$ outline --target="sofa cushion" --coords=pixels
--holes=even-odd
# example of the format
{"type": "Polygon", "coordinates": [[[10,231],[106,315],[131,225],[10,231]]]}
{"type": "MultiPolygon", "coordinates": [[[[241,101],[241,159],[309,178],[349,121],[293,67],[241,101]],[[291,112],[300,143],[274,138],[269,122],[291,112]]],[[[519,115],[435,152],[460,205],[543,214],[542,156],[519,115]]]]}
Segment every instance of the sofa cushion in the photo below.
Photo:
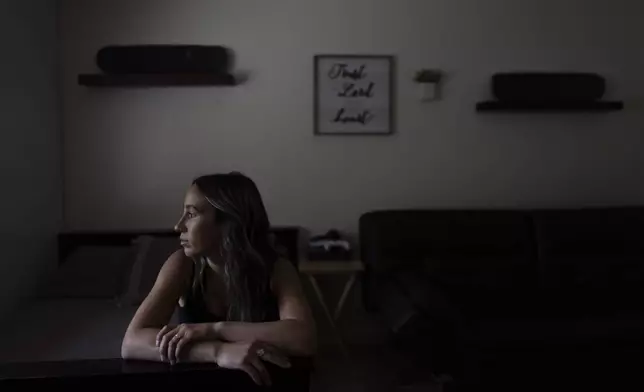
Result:
{"type": "Polygon", "coordinates": [[[608,290],[626,286],[636,286],[644,284],[644,260],[634,255],[617,255],[591,254],[587,255],[553,256],[547,260],[546,271],[547,275],[544,281],[546,289],[560,289],[564,288],[575,289],[585,289],[608,290]]]}
{"type": "Polygon", "coordinates": [[[620,256],[637,254],[641,255],[644,251],[644,208],[591,208],[575,210],[547,210],[535,212],[535,224],[539,255],[543,262],[548,263],[553,256],[566,256],[597,255],[620,256]]]}
{"type": "Polygon", "coordinates": [[[600,316],[613,316],[637,313],[640,307],[636,298],[641,298],[644,290],[644,208],[593,208],[574,210],[556,210],[540,211],[535,213],[535,223],[539,255],[540,286],[543,298],[541,309],[544,315],[585,317],[600,316]]]}
{"type": "Polygon", "coordinates": [[[528,215],[517,211],[475,210],[409,210],[407,211],[381,211],[364,214],[360,219],[360,241],[362,258],[369,267],[380,272],[385,272],[399,267],[402,262],[419,262],[429,257],[493,258],[498,257],[522,263],[535,256],[532,224],[528,215]]]}
{"type": "Polygon", "coordinates": [[[531,265],[523,265],[511,259],[480,256],[478,257],[473,256],[469,257],[457,257],[427,258],[423,261],[423,273],[431,280],[445,286],[454,286],[455,288],[468,287],[475,289],[510,289],[526,285],[533,276],[528,272],[537,272],[530,269],[531,265]]]}
{"type": "Polygon", "coordinates": [[[424,262],[424,273],[428,281],[435,285],[447,294],[450,299],[456,303],[468,317],[493,317],[530,314],[534,306],[537,286],[536,272],[531,264],[526,265],[502,258],[457,258],[429,259],[424,262]]]}
{"type": "Polygon", "coordinates": [[[639,317],[584,318],[561,317],[559,318],[514,318],[487,320],[481,320],[470,330],[469,341],[479,345],[497,348],[505,342],[513,344],[533,342],[537,343],[542,342],[571,344],[582,341],[596,343],[601,339],[606,340],[627,339],[644,339],[644,319],[639,317]]]}
{"type": "Polygon", "coordinates": [[[602,255],[589,255],[574,257],[554,257],[550,259],[545,282],[541,291],[543,298],[541,309],[543,315],[574,316],[581,317],[602,316],[606,317],[624,315],[644,314],[640,299],[644,297],[644,261],[634,257],[613,257],[602,255]]]}

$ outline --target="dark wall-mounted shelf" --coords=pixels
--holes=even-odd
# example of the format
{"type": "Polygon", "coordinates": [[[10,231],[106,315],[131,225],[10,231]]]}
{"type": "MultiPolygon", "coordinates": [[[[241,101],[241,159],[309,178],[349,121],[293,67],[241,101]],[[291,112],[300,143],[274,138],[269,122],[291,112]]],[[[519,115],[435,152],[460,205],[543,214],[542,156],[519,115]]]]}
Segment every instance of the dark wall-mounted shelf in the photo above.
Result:
{"type": "Polygon", "coordinates": [[[78,84],[89,87],[179,87],[202,86],[233,86],[239,84],[234,76],[230,74],[80,74],[78,77],[78,84]]]}
{"type": "Polygon", "coordinates": [[[566,103],[554,102],[533,103],[513,102],[488,101],[478,103],[476,107],[477,112],[605,112],[622,110],[624,106],[623,102],[619,101],[576,102],[570,102],[566,103]]]}

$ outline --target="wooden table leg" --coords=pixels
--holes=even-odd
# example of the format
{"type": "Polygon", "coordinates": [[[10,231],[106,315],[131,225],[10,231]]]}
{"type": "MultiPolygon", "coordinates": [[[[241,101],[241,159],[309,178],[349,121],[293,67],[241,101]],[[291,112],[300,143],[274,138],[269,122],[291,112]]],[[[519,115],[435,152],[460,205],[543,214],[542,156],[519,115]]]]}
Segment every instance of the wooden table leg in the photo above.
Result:
{"type": "Polygon", "coordinates": [[[353,273],[345,284],[343,292],[335,309],[334,314],[334,318],[337,322],[340,316],[345,303],[348,297],[357,278],[357,274],[353,273]]]}
{"type": "Polygon", "coordinates": [[[320,288],[317,282],[317,279],[312,275],[308,275],[309,280],[313,288],[319,303],[322,307],[327,318],[327,319],[335,330],[335,321],[330,312],[320,288]]]}
{"type": "Polygon", "coordinates": [[[332,316],[330,311],[328,307],[314,275],[310,274],[307,275],[319,302],[322,307],[329,322],[343,354],[344,356],[348,358],[348,351],[347,351],[342,338],[337,328],[334,317],[332,316]]]}

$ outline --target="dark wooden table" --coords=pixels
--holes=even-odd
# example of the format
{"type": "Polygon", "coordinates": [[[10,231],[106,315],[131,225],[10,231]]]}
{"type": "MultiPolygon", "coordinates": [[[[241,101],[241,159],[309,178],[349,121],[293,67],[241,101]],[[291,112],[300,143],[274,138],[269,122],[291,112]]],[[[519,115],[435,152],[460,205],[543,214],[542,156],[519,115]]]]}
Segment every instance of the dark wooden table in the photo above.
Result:
{"type": "Polygon", "coordinates": [[[310,358],[291,359],[292,365],[291,369],[282,369],[267,363],[273,384],[271,388],[257,387],[247,374],[240,371],[224,369],[208,364],[181,364],[172,366],[161,363],[137,361],[125,361],[120,359],[6,364],[0,365],[0,390],[4,392],[32,387],[38,389],[62,387],[66,390],[82,390],[87,392],[97,388],[101,390],[118,390],[124,388],[145,388],[154,391],[180,391],[195,387],[205,387],[213,391],[308,391],[312,362],[310,358]]]}

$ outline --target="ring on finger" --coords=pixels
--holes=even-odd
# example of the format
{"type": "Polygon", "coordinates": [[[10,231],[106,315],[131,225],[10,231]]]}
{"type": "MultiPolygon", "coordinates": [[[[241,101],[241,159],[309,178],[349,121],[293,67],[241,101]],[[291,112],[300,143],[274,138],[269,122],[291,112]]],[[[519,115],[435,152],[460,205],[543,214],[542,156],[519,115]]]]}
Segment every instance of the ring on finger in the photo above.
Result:
{"type": "Polygon", "coordinates": [[[266,352],[264,348],[261,348],[256,351],[257,356],[261,358],[266,354],[266,352]]]}

